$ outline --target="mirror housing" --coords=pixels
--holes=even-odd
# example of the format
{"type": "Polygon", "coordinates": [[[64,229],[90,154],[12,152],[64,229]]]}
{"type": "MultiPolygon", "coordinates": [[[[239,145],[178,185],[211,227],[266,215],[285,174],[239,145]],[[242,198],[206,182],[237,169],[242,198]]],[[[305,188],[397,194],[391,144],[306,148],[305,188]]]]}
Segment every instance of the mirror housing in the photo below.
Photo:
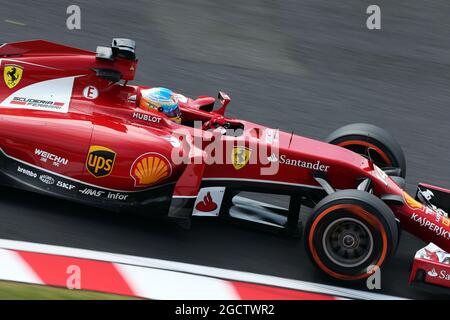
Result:
{"type": "Polygon", "coordinates": [[[230,98],[225,92],[219,91],[218,95],[218,99],[221,105],[221,107],[215,111],[217,113],[223,116],[225,112],[227,106],[230,102],[231,100],[230,98]]]}
{"type": "Polygon", "coordinates": [[[119,57],[131,61],[136,61],[136,55],[135,51],[136,45],[134,40],[119,38],[114,38],[112,41],[111,47],[98,46],[96,50],[96,58],[101,59],[111,60],[112,61],[119,57]]]}
{"type": "Polygon", "coordinates": [[[135,53],[136,45],[134,40],[121,38],[114,38],[112,41],[111,47],[114,57],[119,57],[124,58],[124,59],[133,61],[136,60],[136,55],[135,53]]]}

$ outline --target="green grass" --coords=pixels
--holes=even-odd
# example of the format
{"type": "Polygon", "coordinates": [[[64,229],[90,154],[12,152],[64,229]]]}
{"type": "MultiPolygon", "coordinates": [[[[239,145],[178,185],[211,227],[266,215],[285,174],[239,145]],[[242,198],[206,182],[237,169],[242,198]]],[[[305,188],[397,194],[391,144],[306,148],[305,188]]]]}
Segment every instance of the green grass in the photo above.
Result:
{"type": "Polygon", "coordinates": [[[71,290],[62,288],[50,287],[38,285],[34,285],[12,282],[0,281],[0,300],[122,300],[137,299],[132,297],[109,294],[97,292],[81,290],[71,290]]]}

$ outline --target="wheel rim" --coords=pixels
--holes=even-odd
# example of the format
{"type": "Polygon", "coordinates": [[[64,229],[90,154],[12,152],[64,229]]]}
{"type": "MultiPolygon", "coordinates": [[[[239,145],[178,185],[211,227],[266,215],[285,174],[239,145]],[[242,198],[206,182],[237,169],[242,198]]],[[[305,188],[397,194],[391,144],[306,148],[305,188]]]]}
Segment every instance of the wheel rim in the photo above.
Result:
{"type": "Polygon", "coordinates": [[[322,244],[327,257],[336,264],[342,267],[349,268],[358,266],[366,262],[373,252],[374,243],[372,235],[367,226],[360,221],[353,218],[341,218],[331,223],[326,229],[323,235],[322,244]]]}
{"type": "Polygon", "coordinates": [[[375,145],[365,141],[355,140],[345,141],[338,144],[337,145],[345,148],[359,154],[364,157],[372,161],[376,165],[381,168],[390,167],[394,167],[393,162],[385,152],[375,145]]]}

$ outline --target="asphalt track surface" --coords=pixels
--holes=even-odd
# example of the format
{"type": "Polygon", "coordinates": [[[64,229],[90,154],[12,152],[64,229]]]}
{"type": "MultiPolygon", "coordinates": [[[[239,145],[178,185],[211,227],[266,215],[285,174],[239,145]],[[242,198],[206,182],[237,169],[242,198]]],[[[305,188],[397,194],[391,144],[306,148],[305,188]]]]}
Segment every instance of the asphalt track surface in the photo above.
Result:
{"type": "MultiPolygon", "coordinates": [[[[368,122],[384,127],[397,137],[405,152],[408,164],[407,187],[412,193],[419,180],[450,188],[450,144],[448,136],[450,125],[450,3],[446,0],[376,1],[382,11],[382,30],[370,31],[365,27],[366,9],[371,2],[363,0],[325,1],[321,0],[171,1],[75,1],[82,9],[82,29],[71,31],[66,28],[66,9],[73,1],[10,1],[0,0],[0,43],[41,38],[93,50],[98,45],[108,45],[112,37],[128,37],[136,40],[139,61],[136,83],[167,86],[187,95],[215,95],[218,89],[226,90],[232,98],[228,114],[318,139],[322,139],[337,127],[354,122],[368,122]]],[[[186,232],[169,223],[119,215],[30,193],[0,189],[0,238],[37,242],[166,259],[337,285],[341,284],[323,277],[307,260],[301,240],[283,237],[222,222],[196,221],[190,231],[186,232]]],[[[407,284],[410,263],[415,252],[423,243],[404,233],[397,255],[382,269],[382,293],[414,298],[438,298],[442,296],[410,289],[407,284]]]]}

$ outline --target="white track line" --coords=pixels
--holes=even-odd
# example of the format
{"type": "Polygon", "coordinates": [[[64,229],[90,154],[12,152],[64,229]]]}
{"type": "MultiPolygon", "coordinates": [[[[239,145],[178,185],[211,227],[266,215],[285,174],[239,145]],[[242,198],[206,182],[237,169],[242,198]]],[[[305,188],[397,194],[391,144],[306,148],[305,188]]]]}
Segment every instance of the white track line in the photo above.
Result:
{"type": "Polygon", "coordinates": [[[0,239],[0,248],[33,252],[96,260],[106,261],[143,267],[174,271],[235,281],[239,281],[292,289],[337,296],[353,299],[376,300],[394,300],[403,298],[363,291],[290,279],[239,271],[218,268],[150,258],[104,252],[82,249],[26,242],[11,240],[0,239]]]}

